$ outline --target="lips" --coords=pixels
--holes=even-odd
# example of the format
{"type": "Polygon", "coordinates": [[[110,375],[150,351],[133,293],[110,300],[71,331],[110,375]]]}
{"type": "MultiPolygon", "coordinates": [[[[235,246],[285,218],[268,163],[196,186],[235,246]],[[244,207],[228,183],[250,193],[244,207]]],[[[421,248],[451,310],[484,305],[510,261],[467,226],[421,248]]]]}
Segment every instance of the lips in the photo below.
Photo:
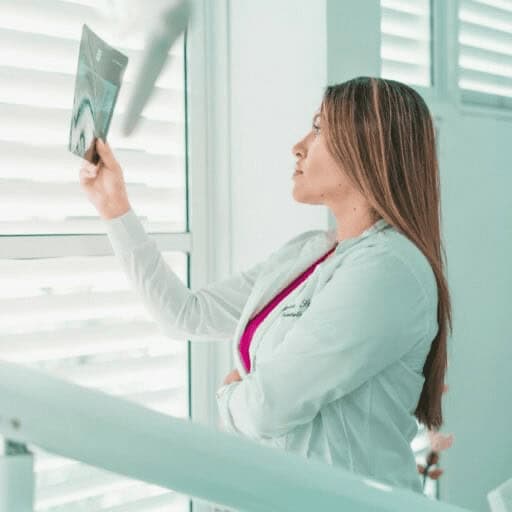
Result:
{"type": "MultiPolygon", "coordinates": [[[[303,172],[297,165],[294,169],[295,172],[294,173],[292,177],[302,174],[303,174],[303,172]]],[[[297,164],[298,166],[298,162],[296,162],[297,164]]]]}

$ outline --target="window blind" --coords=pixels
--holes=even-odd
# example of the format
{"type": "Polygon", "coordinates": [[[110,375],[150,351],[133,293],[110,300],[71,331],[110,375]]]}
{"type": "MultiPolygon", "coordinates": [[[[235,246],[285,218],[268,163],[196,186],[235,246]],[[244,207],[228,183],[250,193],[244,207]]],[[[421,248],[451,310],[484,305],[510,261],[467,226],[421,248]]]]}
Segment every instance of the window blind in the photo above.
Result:
{"type": "Polygon", "coordinates": [[[512,0],[460,0],[458,13],[459,21],[458,43],[459,47],[458,68],[459,73],[458,82],[462,102],[508,108],[512,108],[512,0]]]}
{"type": "Polygon", "coordinates": [[[432,82],[431,63],[431,12],[429,0],[381,0],[381,77],[400,81],[412,85],[430,87],[432,82]]]}
{"type": "MultiPolygon", "coordinates": [[[[189,417],[188,341],[164,337],[132,288],[114,255],[99,256],[90,233],[105,233],[101,221],[79,185],[78,173],[82,160],[66,150],[80,38],[83,22],[130,58],[108,138],[123,169],[131,202],[149,232],[169,233],[186,230],[185,113],[184,37],[170,50],[171,61],[157,81],[157,89],[143,112],[143,121],[130,138],[120,135],[121,117],[126,105],[127,93],[142,53],[143,41],[140,36],[116,40],[108,27],[113,25],[96,8],[100,1],[26,0],[0,1],[0,145],[1,156],[0,177],[0,358],[37,368],[64,379],[134,401],[160,412],[183,418],[189,417]],[[34,238],[38,234],[52,235],[41,241],[50,244],[54,257],[42,257],[35,253],[23,258],[9,253],[8,237],[34,238]],[[76,255],[70,256],[69,246],[58,254],[65,237],[73,237],[76,255]]],[[[60,457],[29,444],[34,456],[36,490],[34,510],[52,512],[105,511],[114,512],[189,511],[189,497],[60,457]]],[[[188,255],[181,250],[165,250],[162,257],[187,285],[188,255]]]]}
{"type": "Polygon", "coordinates": [[[129,62],[120,91],[108,138],[124,171],[130,198],[148,231],[185,231],[186,225],[184,154],[184,36],[180,38],[170,51],[169,62],[158,79],[155,91],[143,112],[143,117],[135,132],[129,137],[122,136],[120,126],[126,103],[143,50],[142,36],[117,40],[109,28],[109,24],[94,7],[61,0],[9,0],[0,3],[0,150],[4,160],[0,169],[0,234],[40,233],[87,233],[104,231],[94,207],[86,200],[78,182],[78,172],[81,165],[81,159],[67,151],[67,146],[79,45],[83,22],[87,24],[102,37],[129,57],[129,62]]]}

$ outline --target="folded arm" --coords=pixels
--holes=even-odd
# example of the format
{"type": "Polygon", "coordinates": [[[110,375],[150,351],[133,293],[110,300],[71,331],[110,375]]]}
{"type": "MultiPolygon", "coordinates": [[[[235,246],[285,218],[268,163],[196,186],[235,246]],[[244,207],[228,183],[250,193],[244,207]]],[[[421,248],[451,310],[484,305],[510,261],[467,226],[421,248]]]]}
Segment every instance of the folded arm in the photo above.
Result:
{"type": "Polygon", "coordinates": [[[407,263],[387,250],[368,246],[362,251],[348,256],[319,293],[313,297],[309,307],[296,322],[268,360],[259,361],[256,369],[241,380],[220,388],[217,393],[219,411],[226,430],[257,439],[263,437],[275,437],[285,434],[296,426],[310,422],[324,405],[353,391],[388,366],[397,361],[429,333],[428,317],[429,301],[422,287],[407,263]]]}

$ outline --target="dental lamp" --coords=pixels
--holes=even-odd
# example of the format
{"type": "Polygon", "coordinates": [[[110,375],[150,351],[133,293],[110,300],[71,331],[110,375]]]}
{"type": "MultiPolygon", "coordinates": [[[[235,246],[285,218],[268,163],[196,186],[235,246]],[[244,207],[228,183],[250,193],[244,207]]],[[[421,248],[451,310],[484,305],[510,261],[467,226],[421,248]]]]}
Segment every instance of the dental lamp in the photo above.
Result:
{"type": "Polygon", "coordinates": [[[124,135],[130,135],[138,123],[142,111],[151,95],[157,79],[168,58],[168,52],[177,39],[186,29],[191,18],[192,8],[189,0],[180,0],[165,6],[157,17],[152,29],[147,37],[142,59],[140,63],[127,105],[125,116],[123,121],[122,130],[124,135]]]}

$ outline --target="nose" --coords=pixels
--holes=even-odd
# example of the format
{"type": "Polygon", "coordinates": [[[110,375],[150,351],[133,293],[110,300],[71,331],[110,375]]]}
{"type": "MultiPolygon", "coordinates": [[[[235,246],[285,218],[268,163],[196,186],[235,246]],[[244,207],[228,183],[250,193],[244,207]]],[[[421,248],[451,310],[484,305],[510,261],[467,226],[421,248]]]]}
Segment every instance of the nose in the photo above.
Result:
{"type": "Polygon", "coordinates": [[[305,149],[302,142],[304,141],[299,141],[299,142],[295,144],[292,148],[292,154],[297,157],[304,158],[305,154],[305,149]]]}

